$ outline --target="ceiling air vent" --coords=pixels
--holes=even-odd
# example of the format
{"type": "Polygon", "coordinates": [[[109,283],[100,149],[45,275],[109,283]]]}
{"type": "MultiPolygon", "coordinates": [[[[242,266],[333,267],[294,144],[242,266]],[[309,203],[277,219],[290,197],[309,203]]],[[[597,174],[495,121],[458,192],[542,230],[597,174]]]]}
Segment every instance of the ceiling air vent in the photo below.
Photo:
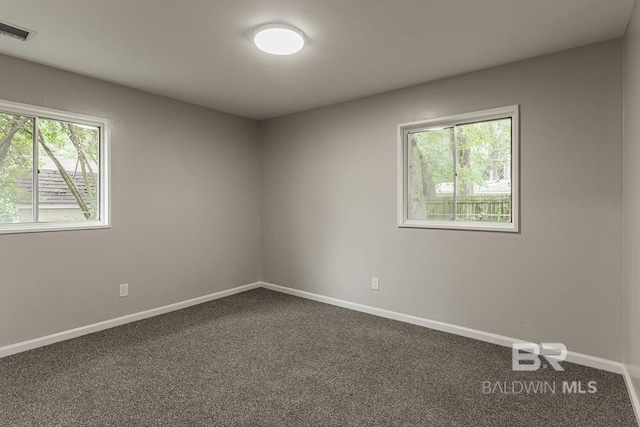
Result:
{"type": "Polygon", "coordinates": [[[25,41],[30,34],[30,32],[4,23],[0,22],[0,35],[3,35],[18,39],[18,40],[25,41]]]}

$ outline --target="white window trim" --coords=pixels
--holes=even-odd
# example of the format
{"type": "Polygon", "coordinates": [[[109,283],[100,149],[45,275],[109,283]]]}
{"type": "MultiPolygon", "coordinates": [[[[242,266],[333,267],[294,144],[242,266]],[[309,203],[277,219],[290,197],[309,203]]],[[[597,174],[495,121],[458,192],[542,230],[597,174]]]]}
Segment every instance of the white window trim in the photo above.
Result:
{"type": "Polygon", "coordinates": [[[50,119],[94,126],[100,128],[100,163],[99,167],[100,175],[99,185],[100,189],[100,220],[92,221],[75,221],[35,223],[0,224],[0,234],[8,234],[34,232],[43,232],[72,230],[103,229],[111,227],[110,170],[109,120],[98,117],[74,113],[9,101],[0,100],[0,112],[5,113],[18,114],[39,119],[50,119]]]}
{"type": "Polygon", "coordinates": [[[488,231],[519,232],[519,104],[503,107],[450,116],[398,124],[398,151],[397,155],[398,161],[397,171],[398,175],[398,198],[397,202],[398,222],[398,227],[446,229],[488,231]],[[511,175],[512,203],[512,223],[500,223],[465,221],[413,220],[407,218],[408,208],[408,133],[412,131],[452,126],[481,121],[499,119],[503,118],[512,118],[511,175]]]}

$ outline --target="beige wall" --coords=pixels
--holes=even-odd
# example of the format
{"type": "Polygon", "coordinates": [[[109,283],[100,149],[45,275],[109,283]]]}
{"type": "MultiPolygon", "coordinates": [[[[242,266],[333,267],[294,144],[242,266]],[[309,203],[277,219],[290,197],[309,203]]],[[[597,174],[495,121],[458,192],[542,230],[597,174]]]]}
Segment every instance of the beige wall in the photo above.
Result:
{"type": "Polygon", "coordinates": [[[623,182],[624,218],[623,222],[624,230],[624,300],[624,360],[634,381],[636,392],[640,392],[640,231],[640,8],[637,3],[628,28],[624,49],[624,149],[623,182]]]}
{"type": "Polygon", "coordinates": [[[217,112],[0,55],[0,98],[30,104],[105,117],[111,120],[112,200],[113,228],[106,230],[71,231],[9,235],[0,235],[0,345],[5,345],[254,282],[259,280],[260,205],[259,186],[260,155],[256,122],[217,112]],[[119,283],[130,283],[129,298],[118,298],[119,283]]]}
{"type": "Polygon", "coordinates": [[[615,40],[285,117],[262,122],[262,279],[268,282],[408,314],[528,340],[564,342],[572,351],[622,361],[622,233],[622,41],[615,40]],[[442,230],[400,229],[396,226],[396,124],[404,122],[502,106],[521,104],[521,230],[520,234],[442,230]],[[380,277],[380,291],[370,290],[371,276],[380,277]]]}

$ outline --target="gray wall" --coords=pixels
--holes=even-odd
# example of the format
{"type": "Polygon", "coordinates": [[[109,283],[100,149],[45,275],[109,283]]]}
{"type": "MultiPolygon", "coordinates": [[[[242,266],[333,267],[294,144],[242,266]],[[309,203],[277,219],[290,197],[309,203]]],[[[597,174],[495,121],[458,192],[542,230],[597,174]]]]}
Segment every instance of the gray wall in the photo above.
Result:
{"type": "MultiPolygon", "coordinates": [[[[0,98],[110,118],[112,122],[112,229],[0,235],[0,323],[1,346],[254,282],[261,277],[265,281],[364,304],[533,341],[562,341],[575,351],[622,361],[622,131],[622,41],[616,40],[260,123],[236,117],[0,55],[0,98]],[[399,229],[396,225],[396,127],[398,123],[513,104],[521,104],[521,230],[520,234],[439,230],[399,229]],[[130,283],[130,297],[118,299],[118,283],[130,283]],[[380,292],[370,290],[370,277],[380,277],[380,292]]],[[[626,163],[626,269],[625,359],[640,367],[640,344],[637,339],[639,280],[634,258],[640,249],[640,228],[632,224],[640,212],[640,174],[626,163]]],[[[627,115],[637,116],[640,63],[636,22],[627,41],[627,95],[627,115]]],[[[626,120],[626,160],[640,156],[637,120],[626,120]]]]}
{"type": "Polygon", "coordinates": [[[395,311],[528,340],[564,342],[571,350],[618,361],[622,360],[622,235],[622,41],[615,40],[285,117],[262,122],[262,280],[276,284],[395,311]],[[441,230],[399,229],[396,225],[396,124],[404,122],[502,106],[521,104],[521,234],[441,230]],[[380,291],[370,290],[370,277],[380,277],[380,291]]]}
{"type": "Polygon", "coordinates": [[[10,235],[0,235],[0,345],[5,345],[254,282],[259,280],[260,202],[260,154],[256,122],[217,112],[0,55],[0,98],[52,108],[106,117],[111,120],[112,200],[113,228],[105,230],[71,231],[10,235]],[[131,296],[118,299],[118,284],[128,282],[131,296]]]}
{"type": "Polygon", "coordinates": [[[639,262],[640,256],[640,8],[637,3],[627,31],[624,53],[624,161],[623,169],[624,231],[624,340],[624,360],[633,379],[636,392],[640,392],[640,266],[639,262]]]}

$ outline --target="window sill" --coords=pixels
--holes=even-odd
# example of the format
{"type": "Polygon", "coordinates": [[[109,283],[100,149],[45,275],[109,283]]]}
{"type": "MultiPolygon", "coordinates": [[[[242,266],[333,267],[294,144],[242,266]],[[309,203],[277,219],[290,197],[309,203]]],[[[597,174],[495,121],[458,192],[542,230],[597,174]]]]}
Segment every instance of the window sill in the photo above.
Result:
{"type": "Polygon", "coordinates": [[[14,234],[23,233],[46,232],[68,231],[77,230],[107,229],[112,227],[110,225],[97,221],[88,221],[80,223],[76,222],[64,223],[42,223],[36,224],[32,223],[12,224],[6,224],[0,225],[0,234],[14,234]]]}
{"type": "Polygon", "coordinates": [[[406,220],[398,224],[398,227],[403,228],[417,228],[440,229],[461,230],[482,231],[505,232],[517,233],[519,231],[517,224],[511,223],[493,223],[471,222],[435,221],[410,220],[406,220]]]}

